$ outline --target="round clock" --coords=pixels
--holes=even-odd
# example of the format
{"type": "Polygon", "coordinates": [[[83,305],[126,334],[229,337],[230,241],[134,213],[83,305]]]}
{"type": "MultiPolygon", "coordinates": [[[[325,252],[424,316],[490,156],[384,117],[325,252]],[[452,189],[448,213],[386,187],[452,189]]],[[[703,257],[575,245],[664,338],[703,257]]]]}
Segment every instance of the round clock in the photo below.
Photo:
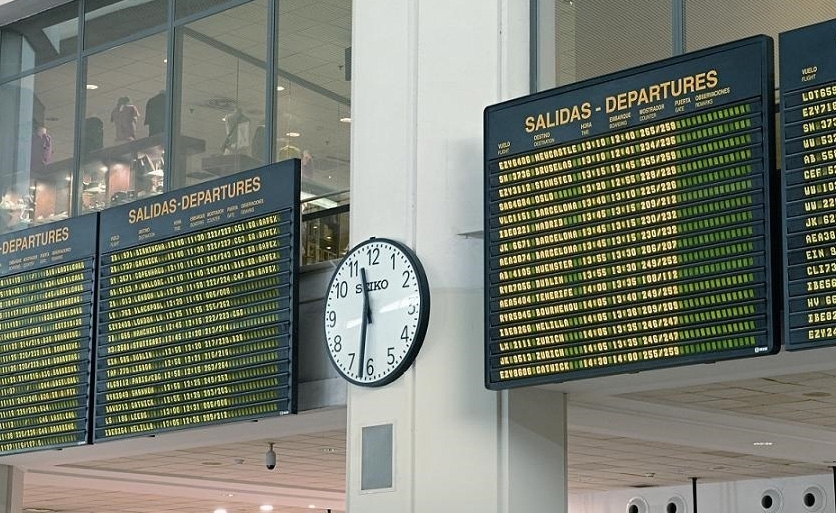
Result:
{"type": "Polygon", "coordinates": [[[372,238],[355,246],[341,261],[328,286],[324,312],[324,329],[328,353],[335,367],[348,381],[361,386],[381,386],[392,382],[408,368],[416,357],[424,338],[428,322],[430,302],[428,282],[424,270],[415,254],[405,245],[389,239],[372,238]]]}

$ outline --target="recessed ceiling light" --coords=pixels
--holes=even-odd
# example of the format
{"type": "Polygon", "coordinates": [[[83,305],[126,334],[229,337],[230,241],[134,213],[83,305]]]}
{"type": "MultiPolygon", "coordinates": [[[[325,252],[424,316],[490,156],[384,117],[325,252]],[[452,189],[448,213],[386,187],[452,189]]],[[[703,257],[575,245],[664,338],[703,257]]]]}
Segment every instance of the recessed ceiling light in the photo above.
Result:
{"type": "Polygon", "coordinates": [[[100,172],[106,172],[108,171],[108,167],[106,166],[101,166],[99,169],[100,172]]]}
{"type": "Polygon", "coordinates": [[[260,506],[260,511],[265,512],[269,512],[273,510],[273,506],[268,504],[265,504],[260,506]]]}
{"type": "Polygon", "coordinates": [[[72,181],[72,176],[69,176],[69,175],[65,177],[65,180],[68,181],[72,181]]]}
{"type": "Polygon", "coordinates": [[[755,441],[754,443],[753,441],[753,446],[761,447],[766,446],[770,446],[774,445],[774,442],[768,441],[755,441]]]}
{"type": "Polygon", "coordinates": [[[167,58],[162,61],[165,63],[167,63],[167,58]]]}
{"type": "Polygon", "coordinates": [[[227,510],[223,508],[218,508],[214,510],[214,513],[227,513],[227,510]]]}
{"type": "Polygon", "coordinates": [[[286,136],[291,137],[300,137],[301,134],[298,132],[288,132],[287,131],[286,136]]]}
{"type": "Polygon", "coordinates": [[[276,87],[277,91],[282,91],[286,89],[282,86],[280,85],[276,87]]]}
{"type": "Polygon", "coordinates": [[[99,88],[99,86],[94,84],[87,84],[86,87],[87,90],[95,90],[99,88]]]}
{"type": "Polygon", "coordinates": [[[351,117],[343,117],[338,121],[345,123],[350,123],[351,121],[351,117]]]}
{"type": "Polygon", "coordinates": [[[234,497],[234,494],[232,493],[227,493],[226,496],[229,497],[234,497]]]}
{"type": "Polygon", "coordinates": [[[308,507],[310,509],[314,509],[317,507],[313,504],[309,504],[308,507]]]}

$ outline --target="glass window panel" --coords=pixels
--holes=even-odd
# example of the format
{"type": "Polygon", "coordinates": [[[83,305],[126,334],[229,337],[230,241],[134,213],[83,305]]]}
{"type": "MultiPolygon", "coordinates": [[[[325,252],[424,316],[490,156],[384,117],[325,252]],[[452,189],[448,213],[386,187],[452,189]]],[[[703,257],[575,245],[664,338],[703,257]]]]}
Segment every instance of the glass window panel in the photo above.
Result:
{"type": "Polygon", "coordinates": [[[606,74],[672,56],[671,0],[635,0],[628,2],[612,0],[556,0],[547,4],[554,9],[540,10],[540,22],[547,34],[554,31],[554,39],[543,44],[553,44],[554,48],[542,48],[541,53],[554,56],[555,69],[541,69],[541,89],[562,85],[606,74]]]}
{"type": "Polygon", "coordinates": [[[302,203],[304,214],[302,219],[301,242],[301,265],[307,265],[319,262],[341,258],[346,253],[349,243],[349,227],[348,194],[328,196],[328,201],[334,204],[324,204],[320,198],[311,199],[302,203]]]}
{"type": "Polygon", "coordinates": [[[692,51],[759,34],[766,34],[775,38],[775,71],[778,75],[777,57],[780,50],[777,39],[780,32],[826,20],[836,17],[836,4],[831,0],[812,0],[804,2],[802,9],[798,4],[775,0],[735,0],[731,2],[727,0],[688,0],[686,12],[686,51],[692,51]]]}
{"type": "Polygon", "coordinates": [[[86,60],[86,102],[85,119],[82,126],[81,212],[95,211],[161,192],[165,167],[164,140],[166,65],[165,61],[167,42],[165,32],[89,56],[86,60]]]}
{"type": "MultiPolygon", "coordinates": [[[[302,197],[306,214],[335,207],[348,201],[350,149],[350,99],[351,93],[349,49],[351,45],[351,29],[352,13],[350,0],[334,0],[326,3],[278,2],[279,20],[277,71],[278,81],[276,123],[276,161],[299,157],[302,161],[302,197]]],[[[339,234],[348,234],[348,215],[333,215],[325,226],[313,222],[309,227],[316,230],[307,240],[308,245],[316,242],[317,251],[312,245],[304,254],[305,263],[341,257],[348,243],[342,243],[339,234]]]]}
{"type": "Polygon", "coordinates": [[[0,234],[38,224],[66,218],[70,212],[74,141],[76,63],[72,62],[0,85],[0,195],[0,234]]]}
{"type": "Polygon", "coordinates": [[[811,0],[804,3],[804,8],[800,9],[798,5],[776,0],[736,0],[732,2],[725,0],[688,0],[686,14],[686,50],[691,51],[759,34],[768,34],[777,40],[778,33],[836,17],[836,4],[829,0],[811,0]],[[722,12],[722,16],[718,16],[718,12],[722,12]]]}
{"type": "Polygon", "coordinates": [[[77,49],[78,27],[78,5],[76,1],[3,27],[0,31],[0,77],[6,77],[18,74],[59,59],[75,55],[77,49]]]}
{"type": "Polygon", "coordinates": [[[85,48],[92,48],[157,26],[162,29],[167,19],[168,5],[168,0],[87,0],[85,4],[85,29],[84,34],[85,48]]]}
{"type": "Polygon", "coordinates": [[[230,3],[230,0],[176,0],[175,5],[175,17],[178,19],[188,16],[200,13],[217,6],[230,3]]]}
{"type": "Polygon", "coordinates": [[[264,59],[267,30],[267,0],[256,0],[249,3],[177,28],[177,46],[183,48],[176,67],[178,73],[176,135],[174,142],[174,187],[180,187],[258,167],[264,164],[265,141],[266,66],[264,59]]]}

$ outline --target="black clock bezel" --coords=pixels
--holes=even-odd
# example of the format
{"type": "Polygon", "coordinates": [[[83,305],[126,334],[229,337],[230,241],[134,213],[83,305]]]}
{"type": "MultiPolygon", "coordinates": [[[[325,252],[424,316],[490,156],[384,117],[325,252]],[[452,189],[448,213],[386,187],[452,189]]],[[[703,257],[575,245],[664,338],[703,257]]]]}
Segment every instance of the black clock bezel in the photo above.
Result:
{"type": "Polygon", "coordinates": [[[422,264],[413,250],[401,242],[387,238],[371,237],[354,246],[338,263],[329,281],[325,296],[326,302],[336,277],[339,271],[349,257],[371,243],[382,243],[391,245],[404,254],[415,272],[418,285],[418,290],[421,304],[418,314],[418,320],[413,342],[401,361],[394,369],[382,378],[374,381],[362,382],[344,372],[335,361],[328,344],[326,325],[326,320],[323,309],[322,331],[328,357],[336,371],[345,379],[354,385],[373,388],[384,386],[396,380],[412,365],[424,341],[428,325],[430,309],[430,297],[428,279],[422,264]]]}

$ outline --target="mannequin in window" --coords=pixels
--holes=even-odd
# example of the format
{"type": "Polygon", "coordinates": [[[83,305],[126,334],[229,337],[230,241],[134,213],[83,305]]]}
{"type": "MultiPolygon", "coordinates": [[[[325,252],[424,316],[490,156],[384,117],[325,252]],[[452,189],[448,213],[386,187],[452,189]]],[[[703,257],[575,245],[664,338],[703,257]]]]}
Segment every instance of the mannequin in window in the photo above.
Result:
{"type": "Polygon", "coordinates": [[[148,126],[149,137],[164,131],[165,117],[165,109],[166,97],[165,90],[161,90],[158,94],[152,97],[147,101],[145,115],[144,124],[148,126]]]}
{"type": "Polygon", "coordinates": [[[85,119],[84,124],[84,132],[82,151],[86,153],[101,149],[103,146],[103,134],[104,128],[102,120],[97,117],[90,117],[85,119]]]}
{"type": "Polygon", "coordinates": [[[222,120],[225,122],[227,135],[221,147],[221,154],[227,155],[230,154],[247,153],[250,145],[250,137],[249,130],[250,120],[242,112],[238,107],[233,112],[225,116],[222,120]]]}
{"type": "Polygon", "coordinates": [[[27,227],[26,222],[22,220],[22,216],[24,207],[22,203],[22,197],[14,187],[6,187],[0,200],[0,233],[5,233],[27,227]]]}
{"type": "Polygon", "coordinates": [[[31,152],[30,169],[33,171],[43,171],[51,161],[53,153],[52,139],[48,132],[46,127],[42,126],[37,126],[33,134],[31,145],[31,152]]]}
{"type": "Polygon", "coordinates": [[[302,151],[301,162],[301,174],[303,178],[309,180],[313,178],[314,170],[314,161],[312,156],[309,150],[306,149],[302,151]]]}
{"type": "Polygon", "coordinates": [[[115,124],[116,140],[118,142],[136,140],[136,127],[137,121],[140,116],[138,109],[132,103],[130,97],[120,97],[117,102],[116,106],[111,113],[111,122],[115,124]]]}
{"type": "Polygon", "coordinates": [[[266,141],[265,140],[266,131],[265,130],[264,122],[262,119],[262,123],[257,126],[252,137],[251,152],[252,157],[262,162],[264,161],[265,145],[266,141]]]}

